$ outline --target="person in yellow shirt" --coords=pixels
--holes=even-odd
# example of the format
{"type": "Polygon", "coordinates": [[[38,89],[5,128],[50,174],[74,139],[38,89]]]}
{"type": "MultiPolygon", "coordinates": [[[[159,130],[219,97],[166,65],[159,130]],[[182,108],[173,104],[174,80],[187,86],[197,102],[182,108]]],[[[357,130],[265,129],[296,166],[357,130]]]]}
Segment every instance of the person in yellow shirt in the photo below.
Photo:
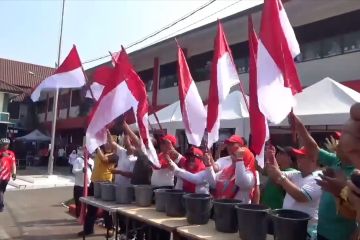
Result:
{"type": "MultiPolygon", "coordinates": [[[[112,142],[109,141],[101,147],[96,150],[96,155],[94,161],[94,168],[92,172],[91,181],[88,191],[88,196],[94,196],[94,182],[112,182],[113,176],[111,172],[117,162],[118,157],[112,146],[112,142]]],[[[99,210],[95,207],[87,204],[87,212],[84,225],[84,230],[78,233],[79,236],[84,236],[90,235],[94,233],[94,225],[96,220],[97,210],[99,210]]],[[[105,226],[109,231],[109,238],[114,234],[113,229],[112,217],[107,213],[109,212],[104,212],[104,218],[105,226]]]]}

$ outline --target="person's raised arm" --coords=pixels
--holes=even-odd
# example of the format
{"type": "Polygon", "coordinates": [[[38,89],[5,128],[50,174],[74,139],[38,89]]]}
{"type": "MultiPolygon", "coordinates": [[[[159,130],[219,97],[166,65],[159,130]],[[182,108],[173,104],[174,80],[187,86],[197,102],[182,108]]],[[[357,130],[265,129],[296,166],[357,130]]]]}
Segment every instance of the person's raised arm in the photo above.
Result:
{"type": "MultiPolygon", "coordinates": [[[[254,187],[255,185],[255,177],[253,172],[245,166],[244,159],[245,158],[252,158],[254,157],[250,155],[250,153],[247,154],[245,148],[239,148],[231,157],[233,161],[236,164],[235,169],[235,184],[241,188],[242,189],[250,189],[254,187]]],[[[255,161],[255,159],[246,159],[246,161],[255,161]]]]}
{"type": "Polygon", "coordinates": [[[184,169],[178,167],[173,161],[169,159],[170,168],[173,169],[176,176],[186,180],[192,183],[197,184],[205,183],[207,182],[206,175],[206,171],[208,171],[207,169],[203,171],[197,173],[193,173],[189,172],[184,169]]]}
{"type": "Polygon", "coordinates": [[[141,148],[141,144],[140,139],[130,128],[126,122],[127,121],[123,121],[122,124],[123,131],[124,131],[126,135],[128,135],[130,139],[135,147],[135,148],[139,149],[141,148]]]}
{"type": "Polygon", "coordinates": [[[107,163],[109,162],[109,161],[108,157],[104,154],[100,148],[97,148],[96,152],[100,161],[107,163]]]}
{"type": "Polygon", "coordinates": [[[114,141],[111,134],[109,130],[108,129],[106,130],[107,134],[107,141],[109,145],[111,145],[113,151],[116,151],[119,145],[114,141]]]}
{"type": "Polygon", "coordinates": [[[306,128],[299,118],[294,114],[290,114],[290,123],[292,118],[293,121],[292,125],[293,123],[295,125],[295,129],[301,141],[304,145],[308,154],[313,155],[316,157],[318,156],[319,151],[319,147],[318,145],[306,128]]]}

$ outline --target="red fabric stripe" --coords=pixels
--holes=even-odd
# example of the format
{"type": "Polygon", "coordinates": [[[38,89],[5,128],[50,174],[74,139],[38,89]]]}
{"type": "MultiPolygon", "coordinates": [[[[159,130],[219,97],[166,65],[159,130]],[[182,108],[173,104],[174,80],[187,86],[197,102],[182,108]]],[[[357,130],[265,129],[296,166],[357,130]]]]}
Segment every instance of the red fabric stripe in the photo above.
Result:
{"type": "Polygon", "coordinates": [[[68,72],[80,67],[82,67],[82,65],[75,45],[73,45],[73,47],[68,55],[62,63],[57,69],[54,73],[53,75],[59,73],[68,72]]]}
{"type": "Polygon", "coordinates": [[[284,82],[285,87],[289,87],[292,91],[293,95],[297,93],[302,91],[301,84],[298,75],[294,60],[291,55],[285,34],[283,30],[280,22],[279,11],[280,8],[278,0],[265,0],[262,15],[260,35],[261,42],[262,42],[282,73],[283,74],[284,82]]]}
{"type": "Polygon", "coordinates": [[[219,99],[218,95],[217,74],[217,67],[218,61],[224,53],[228,52],[231,57],[231,52],[221,23],[219,20],[218,25],[217,33],[214,44],[214,55],[212,63],[211,75],[209,93],[208,102],[207,125],[207,131],[210,133],[214,125],[219,117],[219,99]]]}
{"type": "Polygon", "coordinates": [[[251,16],[249,16],[248,21],[248,27],[249,49],[250,54],[249,61],[249,97],[250,103],[249,108],[251,133],[252,137],[251,142],[251,149],[258,155],[261,151],[265,141],[266,135],[265,117],[261,112],[258,105],[257,84],[257,68],[256,64],[258,44],[258,39],[255,31],[253,25],[251,16]]]}
{"type": "Polygon", "coordinates": [[[182,50],[178,44],[178,80],[179,84],[178,87],[179,95],[181,110],[183,116],[183,120],[185,127],[188,131],[189,132],[191,132],[189,121],[189,118],[185,104],[185,99],[188,91],[193,80],[190,72],[188,66],[185,56],[182,50]]]}

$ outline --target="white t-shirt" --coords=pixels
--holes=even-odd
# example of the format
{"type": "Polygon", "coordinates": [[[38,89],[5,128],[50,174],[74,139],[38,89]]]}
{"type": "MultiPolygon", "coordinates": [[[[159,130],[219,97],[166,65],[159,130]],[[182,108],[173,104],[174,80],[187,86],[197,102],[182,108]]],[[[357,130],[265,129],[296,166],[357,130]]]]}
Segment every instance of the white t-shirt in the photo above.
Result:
{"type": "Polygon", "coordinates": [[[316,183],[315,179],[319,179],[319,175],[322,171],[315,171],[311,174],[305,177],[302,176],[300,171],[291,171],[283,172],[291,182],[301,189],[301,190],[309,200],[308,202],[297,202],[291,195],[287,193],[284,199],[283,206],[284,209],[291,209],[301,211],[309,214],[312,218],[309,223],[309,226],[317,223],[318,217],[318,210],[320,199],[322,192],[321,187],[316,183]]]}
{"type": "MultiPolygon", "coordinates": [[[[133,172],[133,170],[137,157],[133,155],[129,155],[127,154],[127,150],[122,147],[118,145],[117,150],[117,154],[119,158],[118,160],[117,167],[116,169],[119,170],[126,172],[133,172]]],[[[129,186],[131,185],[130,180],[131,182],[131,178],[128,178],[119,174],[115,174],[115,184],[127,186],[129,186]]]]}
{"type": "Polygon", "coordinates": [[[217,164],[220,170],[222,170],[228,167],[232,164],[232,160],[230,156],[226,156],[226,157],[219,158],[215,163],[217,164]]]}
{"type": "MultiPolygon", "coordinates": [[[[158,187],[169,186],[174,186],[174,172],[168,168],[165,168],[161,169],[153,169],[153,172],[151,178],[151,185],[158,187]]],[[[174,161],[177,165],[183,156],[179,154],[178,158],[175,160],[174,161]]]]}
{"type": "MultiPolygon", "coordinates": [[[[84,175],[83,171],[84,165],[84,161],[83,157],[78,157],[73,163],[72,173],[74,174],[75,178],[75,186],[79,186],[83,187],[84,185],[84,175]]],[[[87,177],[88,179],[87,181],[88,185],[88,187],[91,181],[92,170],[94,166],[94,162],[93,159],[89,158],[88,161],[87,177]]]]}

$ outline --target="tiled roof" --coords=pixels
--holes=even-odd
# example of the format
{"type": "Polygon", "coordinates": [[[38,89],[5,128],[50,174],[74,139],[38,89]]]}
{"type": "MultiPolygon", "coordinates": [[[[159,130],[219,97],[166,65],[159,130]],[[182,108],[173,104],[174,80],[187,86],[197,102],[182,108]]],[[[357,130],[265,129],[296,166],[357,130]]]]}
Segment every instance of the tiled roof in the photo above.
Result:
{"type": "Polygon", "coordinates": [[[53,68],[27,63],[6,59],[0,58],[0,81],[8,83],[10,85],[4,86],[7,84],[0,84],[0,90],[13,92],[14,88],[11,88],[11,84],[23,88],[32,88],[44,79],[53,73],[54,69],[53,68]]]}

